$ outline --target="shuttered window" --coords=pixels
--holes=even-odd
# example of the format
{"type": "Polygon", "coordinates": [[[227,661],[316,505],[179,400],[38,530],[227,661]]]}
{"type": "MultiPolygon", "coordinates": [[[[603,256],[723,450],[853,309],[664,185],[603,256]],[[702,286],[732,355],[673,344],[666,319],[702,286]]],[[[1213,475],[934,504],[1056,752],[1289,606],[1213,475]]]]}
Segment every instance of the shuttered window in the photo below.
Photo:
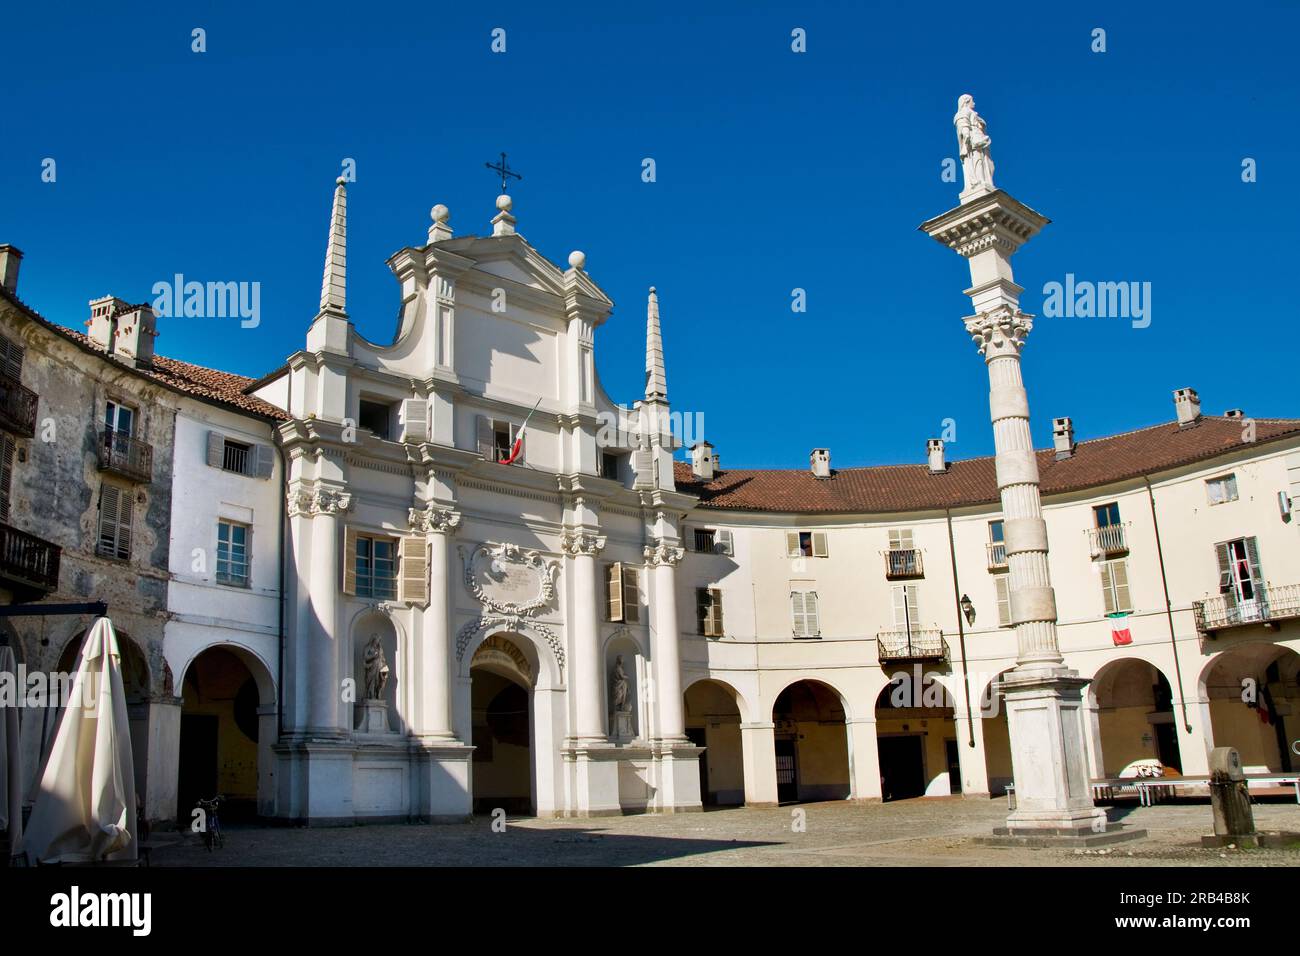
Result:
{"type": "Polygon", "coordinates": [[[361,597],[380,599],[394,599],[397,593],[397,542],[392,538],[384,536],[361,535],[349,528],[345,535],[347,559],[344,576],[345,592],[361,597]]]}
{"type": "Polygon", "coordinates": [[[220,520],[218,526],[218,537],[216,575],[218,583],[246,587],[249,583],[249,527],[232,521],[220,520]]]}
{"type": "Polygon", "coordinates": [[[1004,575],[995,577],[997,600],[997,609],[999,625],[1005,627],[1010,625],[1009,588],[1009,579],[1004,575]]]}
{"type": "Polygon", "coordinates": [[[6,433],[0,433],[0,521],[9,521],[14,456],[16,447],[13,438],[6,433]]]}
{"type": "Polygon", "coordinates": [[[696,612],[698,633],[704,636],[713,637],[724,637],[723,624],[722,599],[721,589],[710,587],[701,587],[696,589],[696,612]]]}
{"type": "MultiPolygon", "coordinates": [[[[476,444],[478,452],[485,460],[501,462],[509,458],[514,444],[520,437],[519,431],[520,426],[507,421],[493,419],[488,416],[479,415],[476,420],[476,444]]],[[[515,459],[515,463],[522,463],[525,459],[527,443],[526,431],[519,456],[515,459]]]]}
{"type": "Polygon", "coordinates": [[[269,445],[244,442],[229,438],[217,431],[209,431],[207,437],[206,458],[208,466],[238,474],[265,479],[270,478],[273,474],[275,450],[269,445]]]}
{"type": "Polygon", "coordinates": [[[5,336],[0,336],[0,373],[16,381],[21,381],[21,373],[24,355],[24,348],[5,336]]]}
{"type": "Polygon", "coordinates": [[[428,604],[430,595],[428,543],[423,536],[409,535],[400,539],[400,590],[399,601],[423,606],[428,604]]]}
{"type": "Polygon", "coordinates": [[[1208,500],[1211,505],[1216,505],[1235,500],[1239,497],[1234,473],[1224,476],[1207,480],[1206,484],[1208,500]]]}
{"type": "Polygon", "coordinates": [[[818,600],[817,592],[809,590],[793,590],[791,594],[792,628],[795,637],[808,638],[820,636],[818,600]]]}
{"type": "Polygon", "coordinates": [[[98,534],[96,553],[101,556],[122,560],[130,558],[133,500],[129,491],[110,484],[103,484],[100,490],[98,534]]]}
{"type": "Polygon", "coordinates": [[[1107,615],[1115,613],[1128,612],[1132,610],[1126,560],[1121,559],[1104,562],[1101,566],[1101,574],[1105,612],[1107,615]]]}
{"type": "Polygon", "coordinates": [[[1219,574],[1219,589],[1229,606],[1242,601],[1250,601],[1256,598],[1258,589],[1263,581],[1257,538],[1249,537],[1215,544],[1216,558],[1219,574]]]}
{"type": "Polygon", "coordinates": [[[638,624],[641,620],[640,575],[638,568],[625,565],[621,562],[615,562],[607,566],[605,596],[607,621],[638,624]]]}
{"type": "Polygon", "coordinates": [[[895,627],[899,631],[907,633],[915,632],[919,626],[919,616],[917,594],[917,588],[913,585],[897,585],[892,588],[893,608],[895,627]]]}
{"type": "Polygon", "coordinates": [[[828,541],[826,532],[816,531],[793,531],[786,533],[786,552],[788,557],[828,557],[828,541]]]}

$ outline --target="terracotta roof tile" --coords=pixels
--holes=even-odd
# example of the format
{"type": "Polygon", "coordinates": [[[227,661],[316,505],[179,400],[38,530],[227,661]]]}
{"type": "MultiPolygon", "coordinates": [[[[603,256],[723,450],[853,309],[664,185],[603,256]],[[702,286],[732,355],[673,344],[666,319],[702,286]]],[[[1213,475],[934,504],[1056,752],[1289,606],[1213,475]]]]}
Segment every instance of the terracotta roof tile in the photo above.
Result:
{"type": "MultiPolygon", "coordinates": [[[[944,474],[931,474],[926,464],[878,466],[835,470],[831,479],[815,479],[809,470],[724,470],[708,483],[693,478],[688,462],[674,462],[677,490],[700,496],[701,507],[710,509],[802,513],[886,513],[994,503],[999,499],[993,457],[954,461],[944,474]]],[[[1078,443],[1073,456],[1058,462],[1051,449],[1036,452],[1043,494],[1048,495],[1069,492],[1134,478],[1209,459],[1246,445],[1240,420],[1206,417],[1193,426],[1181,427],[1172,422],[1078,443]]],[[[1300,435],[1300,419],[1255,419],[1255,444],[1300,435]]]]}

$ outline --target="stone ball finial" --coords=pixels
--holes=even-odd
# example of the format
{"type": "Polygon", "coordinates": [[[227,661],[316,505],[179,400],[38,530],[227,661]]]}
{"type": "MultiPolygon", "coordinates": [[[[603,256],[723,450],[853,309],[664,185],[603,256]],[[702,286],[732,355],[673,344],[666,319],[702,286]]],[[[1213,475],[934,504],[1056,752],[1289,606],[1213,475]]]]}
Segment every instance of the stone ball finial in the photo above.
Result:
{"type": "Polygon", "coordinates": [[[510,211],[512,207],[512,200],[510,196],[506,194],[502,194],[496,198],[496,207],[499,211],[506,212],[510,211]]]}
{"type": "Polygon", "coordinates": [[[586,257],[585,253],[579,250],[572,251],[568,258],[569,265],[573,268],[579,270],[585,269],[586,257]]]}
{"type": "Polygon", "coordinates": [[[656,292],[656,287],[652,286],[648,288],[650,294],[655,294],[656,292]]]}
{"type": "Polygon", "coordinates": [[[448,207],[443,204],[436,204],[431,208],[430,213],[432,220],[439,223],[446,223],[450,217],[450,212],[448,207]]]}
{"type": "Polygon", "coordinates": [[[336,180],[336,186],[346,186],[347,181],[345,177],[339,176],[336,180]]]}

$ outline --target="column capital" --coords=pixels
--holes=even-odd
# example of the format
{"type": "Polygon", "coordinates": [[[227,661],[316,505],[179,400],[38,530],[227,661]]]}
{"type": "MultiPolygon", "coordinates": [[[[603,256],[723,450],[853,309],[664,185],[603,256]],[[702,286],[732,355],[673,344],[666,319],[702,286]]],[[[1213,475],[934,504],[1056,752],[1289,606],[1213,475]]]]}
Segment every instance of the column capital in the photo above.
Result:
{"type": "Polygon", "coordinates": [[[341,488],[301,488],[296,491],[291,491],[288,496],[288,513],[290,517],[304,516],[313,517],[320,515],[334,515],[349,511],[352,501],[352,495],[341,488]]]}
{"type": "Polygon", "coordinates": [[[462,514],[451,509],[440,508],[430,502],[424,509],[411,508],[408,512],[408,522],[411,529],[416,532],[446,534],[454,534],[462,519],[462,514]]]}
{"type": "Polygon", "coordinates": [[[683,548],[672,545],[665,541],[661,540],[645,547],[643,553],[645,559],[648,565],[674,567],[680,563],[685,553],[683,548]]]}
{"type": "Polygon", "coordinates": [[[576,556],[583,555],[594,557],[604,550],[606,543],[606,536],[582,531],[567,531],[562,535],[561,548],[564,554],[576,556]]]}
{"type": "Polygon", "coordinates": [[[1032,316],[1015,309],[1000,307],[963,318],[965,326],[980,353],[987,360],[1009,356],[1018,356],[1033,325],[1032,316]]]}

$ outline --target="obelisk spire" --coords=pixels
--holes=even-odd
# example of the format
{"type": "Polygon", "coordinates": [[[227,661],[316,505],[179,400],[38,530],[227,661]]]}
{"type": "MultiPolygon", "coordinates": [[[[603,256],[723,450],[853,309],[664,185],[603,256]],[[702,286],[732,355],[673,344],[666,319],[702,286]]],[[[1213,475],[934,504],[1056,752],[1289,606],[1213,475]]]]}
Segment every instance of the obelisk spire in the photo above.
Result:
{"type": "Polygon", "coordinates": [[[651,287],[649,291],[647,314],[646,359],[646,378],[645,401],[667,401],[666,378],[657,294],[655,288],[651,287]]]}
{"type": "Polygon", "coordinates": [[[345,179],[341,177],[336,181],[327,248],[324,266],[320,304],[320,312],[346,317],[346,196],[345,179]]]}

